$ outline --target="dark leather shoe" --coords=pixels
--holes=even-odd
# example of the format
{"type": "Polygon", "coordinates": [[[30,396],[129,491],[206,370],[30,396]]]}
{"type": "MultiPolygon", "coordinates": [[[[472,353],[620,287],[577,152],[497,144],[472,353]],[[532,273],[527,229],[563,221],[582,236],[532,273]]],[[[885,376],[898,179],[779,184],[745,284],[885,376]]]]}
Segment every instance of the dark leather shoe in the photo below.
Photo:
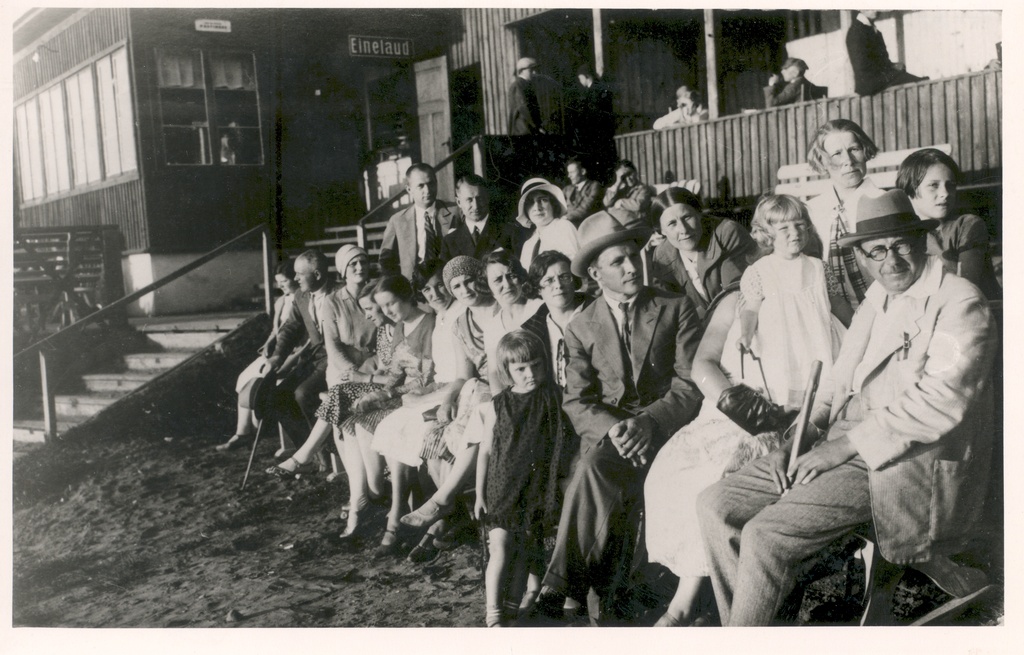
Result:
{"type": "Polygon", "coordinates": [[[549,587],[545,586],[541,590],[535,602],[531,615],[538,615],[560,620],[565,618],[563,609],[566,597],[565,594],[559,592],[549,587]]]}

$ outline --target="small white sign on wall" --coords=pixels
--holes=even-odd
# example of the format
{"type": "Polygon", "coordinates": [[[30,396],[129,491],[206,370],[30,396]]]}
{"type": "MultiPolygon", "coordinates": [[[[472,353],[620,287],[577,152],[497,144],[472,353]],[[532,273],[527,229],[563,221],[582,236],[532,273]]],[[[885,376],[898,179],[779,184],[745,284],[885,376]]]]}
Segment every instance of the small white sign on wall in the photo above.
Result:
{"type": "Polygon", "coordinates": [[[205,32],[231,33],[231,22],[227,20],[211,19],[197,19],[195,22],[195,27],[196,31],[205,32]]]}

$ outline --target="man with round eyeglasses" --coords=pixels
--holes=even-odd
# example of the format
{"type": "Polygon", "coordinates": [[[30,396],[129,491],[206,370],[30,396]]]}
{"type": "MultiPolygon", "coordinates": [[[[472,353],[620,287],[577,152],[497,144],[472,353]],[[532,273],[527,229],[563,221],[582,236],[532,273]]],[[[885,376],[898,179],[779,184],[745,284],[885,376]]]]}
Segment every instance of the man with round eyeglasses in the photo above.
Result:
{"type": "Polygon", "coordinates": [[[984,573],[954,563],[950,556],[963,551],[982,514],[992,442],[991,372],[997,336],[985,297],[974,285],[943,270],[940,260],[925,253],[926,234],[938,221],[918,219],[904,191],[895,190],[859,201],[856,227],[840,239],[840,245],[853,248],[860,267],[874,279],[847,333],[833,370],[834,392],[818,395],[828,400],[815,404],[796,465],[787,467],[792,441],[705,490],[698,498],[698,512],[723,625],[769,625],[794,584],[799,562],[871,520],[880,556],[895,565],[910,565],[926,574],[961,603],[986,590],[984,573]]]}

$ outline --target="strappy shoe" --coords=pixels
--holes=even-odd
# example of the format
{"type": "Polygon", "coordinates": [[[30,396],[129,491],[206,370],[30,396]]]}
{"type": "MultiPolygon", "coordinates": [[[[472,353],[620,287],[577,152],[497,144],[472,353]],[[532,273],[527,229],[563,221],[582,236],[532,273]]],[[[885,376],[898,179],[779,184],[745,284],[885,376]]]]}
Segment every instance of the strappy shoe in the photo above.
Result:
{"type": "Polygon", "coordinates": [[[285,479],[294,478],[305,473],[313,472],[316,468],[316,464],[311,462],[309,463],[301,463],[293,457],[289,457],[285,461],[266,469],[266,473],[279,479],[285,479]],[[289,462],[294,462],[294,469],[289,470],[281,465],[289,462]]]}
{"type": "Polygon", "coordinates": [[[380,558],[397,555],[401,548],[398,532],[398,526],[389,525],[386,529],[381,542],[375,549],[373,553],[374,558],[380,558]]]}
{"type": "Polygon", "coordinates": [[[438,503],[431,498],[416,510],[401,517],[400,521],[403,525],[415,528],[424,528],[429,526],[448,515],[453,509],[455,505],[442,505],[438,503]]]}
{"type": "Polygon", "coordinates": [[[242,440],[250,437],[253,435],[244,435],[234,434],[224,443],[215,446],[215,450],[221,452],[232,450],[243,445],[242,440]]]}

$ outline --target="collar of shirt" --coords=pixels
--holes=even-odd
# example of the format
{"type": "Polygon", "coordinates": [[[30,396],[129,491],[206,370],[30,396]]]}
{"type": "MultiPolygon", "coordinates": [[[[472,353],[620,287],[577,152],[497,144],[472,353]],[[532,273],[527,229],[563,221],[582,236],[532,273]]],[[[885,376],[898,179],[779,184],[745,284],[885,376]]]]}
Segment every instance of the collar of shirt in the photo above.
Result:
{"type": "Polygon", "coordinates": [[[925,299],[935,294],[938,290],[941,282],[942,272],[942,266],[937,256],[929,255],[926,261],[924,270],[921,275],[910,288],[897,296],[890,297],[880,283],[876,282],[872,283],[865,293],[865,302],[870,302],[879,314],[884,313],[887,307],[891,305],[892,301],[903,298],[910,298],[925,299]]]}
{"type": "Polygon", "coordinates": [[[420,315],[410,321],[404,321],[403,330],[404,335],[407,336],[412,333],[425,317],[425,313],[421,313],[420,315]]]}
{"type": "Polygon", "coordinates": [[[489,215],[476,222],[472,222],[467,218],[465,222],[466,226],[470,233],[472,233],[474,229],[478,229],[481,234],[483,232],[487,224],[489,217],[489,215]]]}
{"type": "Polygon", "coordinates": [[[584,179],[578,183],[574,185],[577,190],[582,191],[586,185],[589,181],[590,180],[584,179]]]}
{"type": "Polygon", "coordinates": [[[436,217],[437,211],[436,202],[428,207],[424,208],[417,205],[414,205],[417,223],[424,221],[426,212],[431,211],[436,217]]]}
{"type": "Polygon", "coordinates": [[[877,29],[872,21],[866,17],[862,12],[857,12],[856,20],[870,27],[877,29]]]}
{"type": "Polygon", "coordinates": [[[606,293],[602,293],[602,297],[608,305],[617,324],[617,330],[621,335],[623,325],[624,317],[623,313],[619,306],[619,302],[625,302],[628,309],[632,312],[636,299],[636,295],[625,301],[621,301],[613,299],[606,293]]]}

